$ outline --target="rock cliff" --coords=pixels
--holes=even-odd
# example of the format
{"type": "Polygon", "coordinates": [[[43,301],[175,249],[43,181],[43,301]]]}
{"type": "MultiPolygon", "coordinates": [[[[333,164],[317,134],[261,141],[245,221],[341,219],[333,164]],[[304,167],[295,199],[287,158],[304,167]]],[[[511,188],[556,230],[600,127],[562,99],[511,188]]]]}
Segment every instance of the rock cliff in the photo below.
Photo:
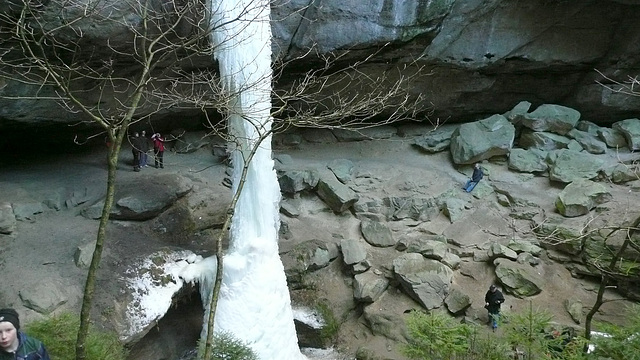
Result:
{"type": "MultiPolygon", "coordinates": [[[[559,0],[475,0],[471,1],[375,0],[364,3],[356,0],[284,0],[274,2],[272,10],[274,45],[274,59],[290,60],[306,54],[312,54],[286,68],[281,83],[293,80],[319,64],[323,56],[341,53],[340,67],[375,54],[359,68],[359,73],[375,76],[384,70],[396,69],[400,73],[408,74],[418,69],[425,74],[412,84],[411,93],[425,95],[425,103],[434,108],[432,118],[454,122],[465,121],[508,110],[523,99],[533,104],[552,103],[572,107],[581,112],[585,120],[606,124],[632,115],[640,109],[640,98],[622,95],[595,82],[606,81],[596,70],[616,80],[625,81],[639,72],[640,30],[636,24],[640,13],[640,1],[626,0],[611,1],[589,0],[574,2],[559,0]]],[[[49,125],[63,136],[78,130],[57,126],[87,120],[79,113],[66,112],[53,100],[28,98],[36,93],[45,97],[55,94],[52,89],[31,87],[8,80],[7,68],[3,68],[4,77],[0,81],[0,129],[18,132],[33,125],[39,128],[49,125]]],[[[75,24],[73,29],[61,30],[61,37],[81,36],[85,49],[108,58],[131,40],[130,27],[141,26],[141,15],[132,11],[126,0],[111,1],[109,7],[75,24]],[[105,16],[122,20],[114,22],[104,22],[105,16]]],[[[200,123],[193,110],[174,108],[151,119],[170,126],[190,120],[200,123]]],[[[69,13],[80,11],[82,3],[65,8],[55,1],[38,2],[40,14],[55,23],[55,14],[63,9],[69,13]]],[[[5,16],[17,12],[16,1],[3,0],[0,5],[5,16]]],[[[137,70],[124,56],[118,64],[123,73],[137,70]]],[[[1,55],[7,60],[20,49],[3,40],[4,47],[12,50],[1,55]]],[[[213,60],[200,58],[190,66],[215,67],[213,60]]],[[[48,130],[30,136],[59,136],[48,130]]],[[[88,81],[83,85],[89,94],[95,85],[88,81]]],[[[109,95],[97,99],[109,107],[109,95]]]]}

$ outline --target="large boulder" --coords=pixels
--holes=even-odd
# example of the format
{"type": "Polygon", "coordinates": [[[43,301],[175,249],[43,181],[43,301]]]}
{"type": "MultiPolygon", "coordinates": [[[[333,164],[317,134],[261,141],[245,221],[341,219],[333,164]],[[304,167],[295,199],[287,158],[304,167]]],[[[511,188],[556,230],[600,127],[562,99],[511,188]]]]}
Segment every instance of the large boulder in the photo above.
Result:
{"type": "Polygon", "coordinates": [[[519,254],[524,253],[529,253],[535,256],[540,256],[543,250],[538,244],[538,240],[532,240],[515,238],[510,240],[507,246],[514,251],[519,254]]]}
{"type": "Polygon", "coordinates": [[[368,271],[354,276],[354,299],[359,302],[372,303],[376,301],[385,291],[389,285],[389,281],[383,276],[377,275],[370,271],[368,271]]]}
{"type": "Polygon", "coordinates": [[[515,136],[515,127],[503,115],[494,115],[486,119],[470,123],[463,124],[454,131],[451,137],[450,149],[454,163],[459,164],[469,164],[473,163],[496,156],[508,154],[513,144],[515,136]]]}
{"type": "Polygon", "coordinates": [[[566,149],[558,150],[555,158],[550,166],[549,177],[551,180],[568,183],[580,179],[590,179],[595,178],[603,167],[604,163],[602,159],[596,157],[588,153],[582,152],[578,152],[566,149]]]}
{"type": "Polygon", "coordinates": [[[640,179],[640,172],[637,164],[630,164],[630,165],[618,163],[614,166],[608,170],[609,177],[614,183],[618,184],[636,180],[640,179]]]}
{"type": "Polygon", "coordinates": [[[568,148],[570,141],[567,137],[549,132],[539,131],[533,131],[527,129],[523,130],[518,142],[519,146],[526,149],[531,149],[546,150],[544,151],[568,148]]]}
{"type": "Polygon", "coordinates": [[[353,162],[347,159],[336,159],[327,165],[328,169],[332,171],[335,176],[341,183],[345,184],[349,183],[352,179],[354,170],[354,166],[353,162]]]}
{"type": "Polygon", "coordinates": [[[618,149],[627,146],[626,140],[624,135],[619,131],[615,129],[611,128],[599,128],[597,131],[597,136],[610,148],[618,149]]]}
{"type": "Polygon", "coordinates": [[[583,149],[590,153],[595,154],[602,154],[606,152],[607,146],[604,142],[599,139],[594,135],[590,133],[576,129],[571,129],[567,134],[567,136],[577,141],[581,145],[583,149]]]}
{"type": "Polygon", "coordinates": [[[612,196],[604,185],[589,180],[579,179],[567,185],[559,194],[555,204],[559,213],[567,217],[574,217],[584,215],[597,206],[611,200],[612,196]]]}
{"type": "Polygon", "coordinates": [[[336,213],[341,213],[351,207],[358,201],[359,197],[353,190],[339,181],[337,179],[333,174],[327,176],[323,175],[318,182],[316,190],[319,197],[336,213]]]}
{"type": "Polygon", "coordinates": [[[524,115],[526,115],[530,109],[532,104],[527,101],[521,101],[515,106],[510,110],[503,115],[518,128],[523,119],[524,115]]]}
{"type": "Polygon", "coordinates": [[[24,306],[44,315],[49,315],[69,300],[67,292],[67,285],[59,281],[53,281],[50,279],[43,279],[37,283],[30,283],[19,291],[20,298],[24,306]]]}
{"type": "Polygon", "coordinates": [[[583,249],[583,244],[584,238],[583,234],[586,224],[579,218],[566,218],[559,215],[550,215],[540,222],[535,224],[534,231],[543,239],[545,239],[545,247],[560,251],[572,255],[579,255],[583,249]]]}
{"type": "Polygon", "coordinates": [[[469,295],[464,292],[460,287],[452,287],[451,291],[444,301],[447,308],[453,315],[458,314],[462,312],[468,308],[472,303],[469,295]]]}
{"type": "Polygon", "coordinates": [[[413,143],[414,146],[427,153],[434,153],[442,151],[446,149],[450,146],[451,136],[457,127],[447,126],[445,127],[440,127],[435,130],[415,139],[413,143]]]}
{"type": "Polygon", "coordinates": [[[448,251],[448,247],[446,241],[442,241],[434,240],[426,238],[419,238],[415,239],[407,244],[406,252],[411,253],[418,253],[422,255],[427,258],[438,260],[442,260],[446,255],[448,251]]]}
{"type": "Polygon", "coordinates": [[[535,131],[545,131],[563,135],[567,134],[572,129],[575,127],[580,118],[580,112],[574,109],[569,108],[565,106],[552,104],[543,104],[537,108],[532,112],[526,114],[521,122],[523,126],[535,131]]]}
{"type": "Polygon", "coordinates": [[[7,202],[2,202],[4,203],[0,203],[0,234],[10,234],[14,232],[16,228],[16,219],[11,204],[7,202]]]}
{"type": "MultiPolygon", "coordinates": [[[[110,219],[143,221],[154,218],[177,202],[176,201],[184,196],[192,190],[193,184],[188,178],[175,174],[161,174],[159,175],[142,175],[135,179],[121,181],[117,185],[114,203],[110,213],[110,219]],[[144,183],[144,187],[139,185],[144,183]]],[[[87,217],[96,219],[100,217],[104,202],[101,201],[83,210],[83,215],[87,217]]]]}
{"type": "Polygon", "coordinates": [[[522,298],[536,295],[542,291],[544,280],[535,268],[527,264],[523,264],[505,259],[497,259],[493,262],[496,265],[495,272],[501,284],[503,284],[507,292],[517,297],[522,298]]]}
{"type": "Polygon", "coordinates": [[[416,253],[406,253],[393,260],[393,269],[395,276],[407,294],[427,309],[433,309],[442,306],[444,300],[448,295],[451,282],[453,275],[453,271],[445,265],[435,260],[427,259],[421,255],[416,253]]]}
{"type": "Polygon", "coordinates": [[[545,160],[546,158],[546,152],[536,149],[531,149],[527,150],[518,148],[513,148],[509,154],[508,167],[513,170],[530,173],[543,172],[548,169],[548,165],[545,160]]]}
{"type": "Polygon", "coordinates": [[[337,257],[337,251],[334,252],[331,245],[323,241],[316,239],[302,242],[289,251],[281,255],[281,256],[288,282],[295,288],[304,285],[305,274],[309,271],[317,270],[325,267],[329,265],[331,261],[337,257]]]}
{"type": "Polygon", "coordinates": [[[640,149],[640,119],[633,118],[616,122],[612,126],[613,129],[617,130],[622,133],[625,138],[629,148],[632,152],[640,149]]]}
{"type": "Polygon", "coordinates": [[[368,243],[374,246],[379,247],[387,247],[394,246],[396,242],[391,231],[388,226],[383,223],[377,221],[366,219],[361,220],[361,231],[364,238],[368,243]]]}
{"type": "Polygon", "coordinates": [[[343,260],[346,265],[351,265],[356,264],[364,260],[367,256],[367,252],[364,244],[357,240],[351,239],[342,239],[340,245],[341,253],[342,251],[343,260]]]}
{"type": "Polygon", "coordinates": [[[12,204],[13,210],[13,214],[15,215],[15,219],[21,221],[30,221],[35,220],[35,215],[43,213],[45,209],[43,203],[35,201],[29,202],[21,202],[12,204]]]}
{"type": "Polygon", "coordinates": [[[395,196],[383,198],[383,201],[388,219],[393,220],[412,219],[414,220],[429,221],[438,214],[441,208],[443,194],[429,198],[414,196],[395,196]]]}
{"type": "Polygon", "coordinates": [[[293,195],[302,191],[315,189],[318,183],[320,176],[319,172],[314,169],[278,169],[278,181],[282,192],[288,195],[293,195]]]}

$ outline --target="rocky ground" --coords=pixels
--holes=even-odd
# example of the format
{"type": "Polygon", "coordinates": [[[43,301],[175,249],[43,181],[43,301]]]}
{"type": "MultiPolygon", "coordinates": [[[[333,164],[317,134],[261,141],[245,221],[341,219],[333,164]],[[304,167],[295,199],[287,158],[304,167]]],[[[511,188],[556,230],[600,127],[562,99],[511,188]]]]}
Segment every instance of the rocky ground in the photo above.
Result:
{"type": "MultiPolygon", "coordinates": [[[[0,203],[9,204],[22,215],[9,235],[0,235],[0,266],[3,282],[0,305],[17,307],[26,322],[43,317],[43,313],[79,310],[85,274],[73,261],[76,248],[95,239],[98,222],[87,217],[87,209],[99,201],[105,190],[106,148],[96,146],[83,148],[72,154],[34,154],[4,159],[0,176],[0,203]]],[[[454,222],[441,213],[429,221],[403,220],[388,223],[396,238],[437,234],[457,237],[457,249],[476,248],[490,240],[532,236],[528,223],[512,220],[491,189],[502,184],[550,214],[555,212],[554,201],[563,187],[543,176],[525,175],[508,170],[504,159],[483,162],[487,175],[478,189],[469,195],[460,190],[472,170],[470,166],[454,166],[448,152],[425,154],[413,146],[413,138],[394,135],[385,139],[341,142],[312,142],[301,140],[279,142],[275,149],[275,157],[287,155],[288,167],[325,169],[332,161],[346,159],[354,164],[353,187],[362,198],[396,195],[417,196],[455,191],[456,197],[465,203],[460,219],[454,222]]],[[[222,184],[227,166],[212,155],[209,146],[190,153],[166,152],[164,169],[145,168],[140,172],[132,172],[130,149],[123,149],[119,163],[118,178],[122,190],[149,191],[166,175],[179,174],[194,185],[186,204],[179,202],[150,219],[142,221],[114,220],[110,226],[99,279],[94,316],[98,322],[113,328],[113,317],[120,311],[118,303],[126,268],[138,259],[161,248],[185,248],[206,256],[211,254],[216,233],[215,206],[205,206],[210,225],[193,222],[193,231],[184,228],[184,210],[198,208],[201,202],[224,204],[230,194],[222,184]]],[[[362,346],[384,359],[403,359],[398,350],[398,340],[380,335],[371,319],[380,319],[379,326],[400,325],[407,311],[422,307],[403,293],[396,283],[372,305],[356,304],[353,299],[353,277],[339,257],[326,267],[308,274],[309,288],[291,291],[294,303],[310,302],[310,298],[326,298],[342,325],[336,339],[336,347],[349,359],[362,346]]],[[[338,245],[342,239],[361,239],[360,222],[349,210],[337,215],[312,192],[294,196],[297,212],[295,217],[283,215],[281,252],[285,253],[304,241],[316,239],[338,245]]],[[[567,299],[581,300],[586,307],[593,303],[597,284],[587,279],[575,279],[551,251],[541,254],[540,276],[545,280],[543,292],[523,300],[506,294],[505,312],[525,311],[530,305],[551,312],[558,323],[575,324],[562,304],[567,299]]],[[[495,278],[492,263],[463,256],[461,266],[453,275],[453,285],[468,295],[472,304],[464,317],[479,322],[486,320],[482,297],[495,278]]],[[[174,325],[173,341],[192,341],[199,331],[199,313],[186,306],[171,313],[174,325]]],[[[366,256],[373,270],[389,276],[392,260],[401,253],[393,248],[368,247],[366,256]]],[[[613,196],[607,208],[625,210],[640,197],[633,186],[606,184],[613,196]]],[[[601,320],[621,323],[624,319],[624,300],[605,304],[597,317],[601,320]]],[[[177,347],[161,336],[144,346],[157,348],[177,347]]],[[[149,359],[141,349],[131,359],[149,359]]],[[[619,154],[607,153],[607,161],[615,162],[619,154]]],[[[175,349],[165,351],[162,358],[170,359],[175,349]]],[[[609,292],[608,299],[621,298],[615,292],[609,292]]]]}

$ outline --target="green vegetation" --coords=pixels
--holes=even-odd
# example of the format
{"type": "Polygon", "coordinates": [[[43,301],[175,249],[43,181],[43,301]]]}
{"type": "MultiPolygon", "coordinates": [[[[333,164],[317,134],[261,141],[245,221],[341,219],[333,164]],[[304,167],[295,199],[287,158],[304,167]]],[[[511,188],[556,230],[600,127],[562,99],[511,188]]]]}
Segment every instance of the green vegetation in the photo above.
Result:
{"type": "Polygon", "coordinates": [[[470,326],[458,322],[453,318],[447,314],[440,312],[432,312],[428,314],[420,311],[413,311],[408,317],[407,322],[410,338],[408,345],[402,349],[405,355],[412,359],[459,359],[463,355],[468,353],[470,348],[469,340],[472,330],[470,326]]]}
{"type": "Polygon", "coordinates": [[[628,310],[629,324],[623,327],[606,324],[598,324],[599,331],[609,334],[608,336],[594,336],[589,342],[595,350],[586,354],[587,340],[576,335],[576,328],[553,326],[551,315],[546,312],[535,310],[530,306],[529,311],[522,314],[514,314],[500,327],[501,335],[487,331],[486,336],[480,334],[481,326],[462,323],[445,313],[436,311],[428,313],[415,311],[410,314],[406,322],[409,333],[408,343],[400,350],[411,359],[432,360],[508,360],[512,359],[529,360],[555,359],[564,360],[598,360],[602,359],[615,360],[640,360],[640,305],[635,305],[628,310]]]}
{"type": "MultiPolygon", "coordinates": [[[[213,344],[211,360],[258,360],[258,356],[249,346],[249,345],[233,336],[233,334],[224,332],[226,333],[215,333],[213,336],[213,344]]],[[[201,341],[201,346],[205,345],[201,341]]]]}
{"type": "Polygon", "coordinates": [[[640,360],[640,305],[637,304],[627,309],[629,326],[621,327],[608,324],[598,324],[598,330],[603,333],[609,334],[609,337],[601,336],[594,336],[590,342],[596,345],[593,354],[595,357],[612,359],[616,360],[620,359],[631,360],[640,360]]]}
{"type": "Polygon", "coordinates": [[[322,329],[321,333],[321,337],[324,343],[327,343],[334,339],[338,332],[340,328],[340,324],[338,320],[331,309],[326,303],[322,302],[317,302],[316,309],[321,316],[325,323],[324,327],[322,329]]]}
{"type": "MultiPolygon", "coordinates": [[[[52,359],[61,360],[73,360],[76,356],[76,350],[75,348],[80,320],[79,316],[68,313],[64,313],[46,319],[33,322],[26,326],[26,332],[30,335],[42,341],[45,345],[52,359]]],[[[100,331],[90,326],[86,344],[86,360],[122,360],[126,359],[127,352],[124,347],[120,342],[115,332],[100,331]]]]}

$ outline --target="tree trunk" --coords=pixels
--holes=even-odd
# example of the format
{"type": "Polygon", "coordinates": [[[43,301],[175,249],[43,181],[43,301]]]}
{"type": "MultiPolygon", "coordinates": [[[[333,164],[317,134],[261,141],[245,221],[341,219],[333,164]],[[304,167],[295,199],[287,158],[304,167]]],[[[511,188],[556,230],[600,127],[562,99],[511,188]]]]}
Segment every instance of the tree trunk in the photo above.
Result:
{"type": "Polygon", "coordinates": [[[85,345],[90,323],[90,316],[95,288],[97,273],[106,236],[106,230],[109,220],[109,216],[114,199],[118,158],[122,141],[122,138],[115,139],[110,135],[111,148],[109,148],[108,159],[107,191],[97,234],[95,250],[93,254],[85,285],[80,320],[80,326],[78,332],[76,344],[76,360],[82,360],[86,359],[85,345]]]}

